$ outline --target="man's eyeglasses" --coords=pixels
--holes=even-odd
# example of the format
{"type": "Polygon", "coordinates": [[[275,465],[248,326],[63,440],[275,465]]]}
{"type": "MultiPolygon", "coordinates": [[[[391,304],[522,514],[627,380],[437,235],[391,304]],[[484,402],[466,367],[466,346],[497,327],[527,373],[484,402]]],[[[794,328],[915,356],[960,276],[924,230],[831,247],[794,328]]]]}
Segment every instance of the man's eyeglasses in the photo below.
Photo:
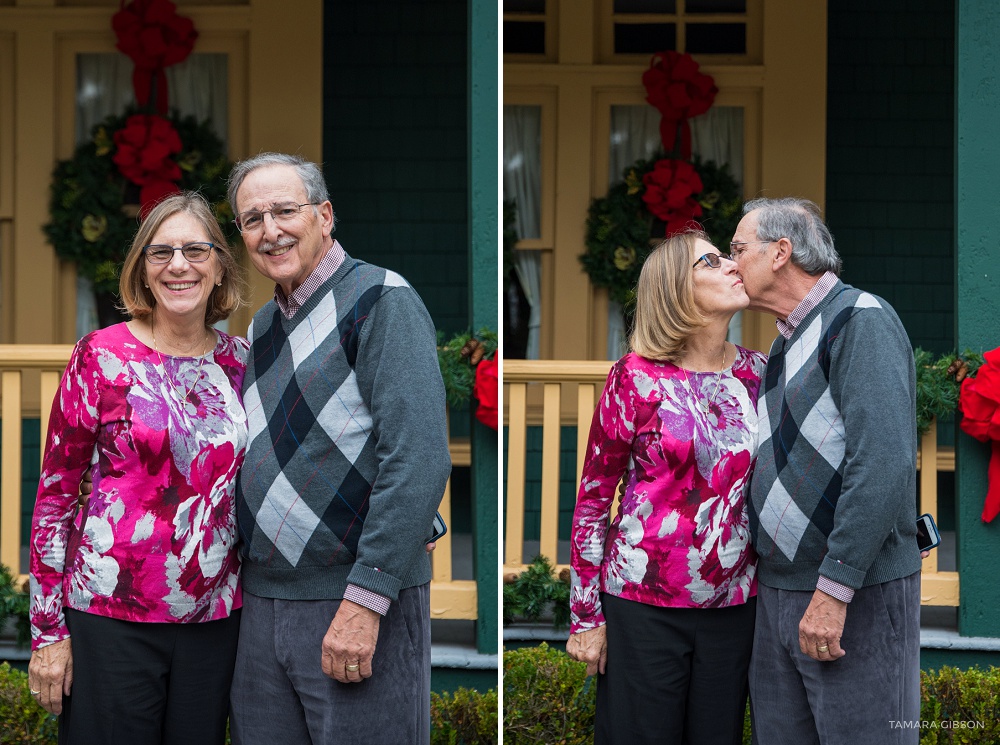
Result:
{"type": "Polygon", "coordinates": [[[286,224],[294,220],[304,206],[315,206],[321,203],[301,203],[288,202],[273,205],[270,210],[249,210],[239,214],[236,219],[236,224],[241,233],[250,233],[255,232],[263,228],[265,214],[270,214],[273,220],[279,224],[286,224]]]}
{"type": "Polygon", "coordinates": [[[730,243],[730,255],[733,260],[736,260],[745,251],[747,246],[757,244],[768,244],[775,241],[771,240],[761,240],[759,241],[740,242],[734,241],[730,243]]]}
{"type": "Polygon", "coordinates": [[[716,253],[707,253],[698,258],[698,259],[692,266],[692,268],[696,268],[698,264],[704,261],[707,266],[711,268],[720,268],[722,265],[722,260],[725,258],[729,258],[716,253]]]}
{"type": "Polygon", "coordinates": [[[152,264],[165,264],[171,262],[175,252],[180,250],[186,261],[193,263],[203,262],[207,260],[216,246],[212,243],[206,242],[192,242],[178,248],[161,244],[152,244],[144,246],[142,250],[148,262],[152,264]]]}

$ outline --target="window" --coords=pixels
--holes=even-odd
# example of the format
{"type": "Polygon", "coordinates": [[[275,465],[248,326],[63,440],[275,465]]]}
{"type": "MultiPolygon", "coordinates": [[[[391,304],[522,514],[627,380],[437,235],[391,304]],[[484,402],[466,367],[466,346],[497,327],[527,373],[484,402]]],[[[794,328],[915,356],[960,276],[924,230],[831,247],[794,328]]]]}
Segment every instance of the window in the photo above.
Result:
{"type": "Polygon", "coordinates": [[[555,61],[556,42],[555,0],[503,0],[503,50],[505,61],[555,61]]]}
{"type": "Polygon", "coordinates": [[[600,0],[600,62],[627,62],[644,61],[654,53],[671,50],[704,57],[706,62],[723,62],[729,64],[760,63],[762,0],[600,0]]]}

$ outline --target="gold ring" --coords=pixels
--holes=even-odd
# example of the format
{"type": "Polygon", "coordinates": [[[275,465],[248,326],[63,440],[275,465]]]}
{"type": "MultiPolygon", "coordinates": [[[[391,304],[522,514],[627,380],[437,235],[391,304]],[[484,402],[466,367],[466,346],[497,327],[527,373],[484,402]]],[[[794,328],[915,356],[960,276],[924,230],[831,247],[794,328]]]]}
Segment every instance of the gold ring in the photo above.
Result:
{"type": "Polygon", "coordinates": [[[818,646],[817,649],[820,652],[828,652],[829,648],[827,645],[821,645],[823,646],[818,646]]]}
{"type": "Polygon", "coordinates": [[[355,672],[359,670],[360,666],[359,664],[350,664],[346,665],[346,670],[350,672],[355,672]]]}

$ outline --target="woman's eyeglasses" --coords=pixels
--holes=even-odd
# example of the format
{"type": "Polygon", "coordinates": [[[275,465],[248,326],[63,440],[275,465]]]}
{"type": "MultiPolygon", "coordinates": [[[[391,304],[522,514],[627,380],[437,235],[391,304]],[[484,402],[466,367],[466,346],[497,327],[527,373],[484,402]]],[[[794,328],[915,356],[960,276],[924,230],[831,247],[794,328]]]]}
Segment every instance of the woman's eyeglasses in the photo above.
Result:
{"type": "Polygon", "coordinates": [[[707,253],[698,258],[698,259],[692,266],[692,268],[696,268],[698,264],[704,261],[707,266],[711,268],[721,268],[723,259],[734,260],[728,257],[715,253],[707,253]]]}
{"type": "Polygon", "coordinates": [[[159,244],[151,244],[143,247],[143,252],[148,262],[152,264],[166,264],[173,260],[174,252],[180,251],[188,262],[196,263],[206,261],[216,246],[208,242],[193,242],[177,248],[171,246],[159,244]]]}

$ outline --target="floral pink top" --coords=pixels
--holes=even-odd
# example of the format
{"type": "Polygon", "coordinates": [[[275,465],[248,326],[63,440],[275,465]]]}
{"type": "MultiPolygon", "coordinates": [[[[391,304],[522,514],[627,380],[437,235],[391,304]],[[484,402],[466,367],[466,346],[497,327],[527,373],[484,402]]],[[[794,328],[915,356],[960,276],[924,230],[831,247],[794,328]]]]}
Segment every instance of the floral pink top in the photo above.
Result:
{"type": "Polygon", "coordinates": [[[741,604],[756,594],[756,556],[750,543],[745,498],[756,450],[757,432],[756,399],[766,363],[765,355],[738,347],[736,362],[721,375],[686,371],[669,362],[651,361],[630,353],[614,364],[593,419],[574,517],[571,544],[571,632],[576,633],[605,624],[599,592],[662,607],[722,607],[741,604]],[[621,504],[609,527],[609,517],[619,482],[623,482],[621,504]]]}
{"type": "Polygon", "coordinates": [[[162,357],[135,338],[124,323],[90,333],[77,343],[53,403],[42,471],[34,512],[30,553],[32,649],[69,638],[63,607],[136,622],[203,622],[228,617],[241,603],[235,507],[236,474],[243,460],[247,437],[247,422],[240,394],[249,348],[246,340],[220,333],[216,348],[205,357],[162,357]],[[94,462],[94,489],[84,508],[76,510],[80,476],[94,462]]]}

